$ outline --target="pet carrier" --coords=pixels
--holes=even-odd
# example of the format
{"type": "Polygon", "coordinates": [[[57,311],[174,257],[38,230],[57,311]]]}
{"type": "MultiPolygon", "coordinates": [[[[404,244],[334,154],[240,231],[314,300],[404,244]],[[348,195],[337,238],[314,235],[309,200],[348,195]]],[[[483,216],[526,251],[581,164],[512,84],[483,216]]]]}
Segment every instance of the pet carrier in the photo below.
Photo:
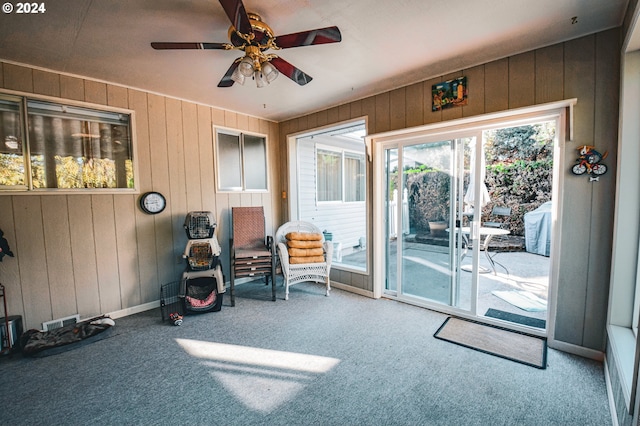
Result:
{"type": "Polygon", "coordinates": [[[185,271],[182,276],[180,295],[184,302],[185,313],[197,313],[213,311],[213,312],[220,311],[225,290],[224,278],[219,264],[215,269],[200,271],[185,271]]]}
{"type": "Polygon", "coordinates": [[[187,214],[184,225],[185,230],[189,239],[208,239],[213,237],[216,225],[216,223],[212,213],[208,211],[192,211],[187,214]]]}
{"type": "Polygon", "coordinates": [[[215,268],[217,266],[219,257],[221,250],[216,238],[207,238],[209,239],[188,240],[183,257],[187,259],[188,269],[194,271],[207,270],[215,268]]]}
{"type": "Polygon", "coordinates": [[[163,320],[170,319],[178,326],[177,320],[181,323],[182,315],[221,310],[223,296],[225,292],[225,284],[219,257],[221,250],[219,243],[214,235],[216,224],[213,214],[207,211],[192,211],[187,214],[184,225],[188,240],[183,255],[187,262],[187,266],[180,281],[163,286],[161,299],[162,315],[163,320]]]}

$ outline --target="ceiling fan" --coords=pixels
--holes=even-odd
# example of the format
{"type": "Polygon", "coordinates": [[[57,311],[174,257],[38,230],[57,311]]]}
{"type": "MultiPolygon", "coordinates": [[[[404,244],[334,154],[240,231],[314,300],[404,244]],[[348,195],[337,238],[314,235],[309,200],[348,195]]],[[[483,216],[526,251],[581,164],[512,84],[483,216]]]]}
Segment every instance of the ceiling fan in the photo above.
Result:
{"type": "Polygon", "coordinates": [[[151,46],[155,49],[161,50],[172,49],[206,49],[239,50],[244,52],[244,56],[236,59],[218,84],[218,87],[230,87],[236,82],[243,85],[246,78],[254,78],[258,87],[263,87],[275,79],[280,72],[301,86],[311,81],[312,77],[273,53],[267,53],[268,50],[277,50],[296,47],[341,42],[341,34],[339,29],[335,26],[288,34],[276,37],[270,27],[256,13],[247,13],[241,0],[219,0],[231,22],[228,33],[230,43],[184,42],[152,42],[151,46]]]}

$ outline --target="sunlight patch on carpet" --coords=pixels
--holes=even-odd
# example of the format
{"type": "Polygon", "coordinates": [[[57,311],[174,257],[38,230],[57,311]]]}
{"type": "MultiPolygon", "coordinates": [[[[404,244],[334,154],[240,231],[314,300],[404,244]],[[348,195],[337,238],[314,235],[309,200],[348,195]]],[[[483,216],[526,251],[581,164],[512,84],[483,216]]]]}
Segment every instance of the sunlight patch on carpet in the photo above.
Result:
{"type": "Polygon", "coordinates": [[[335,358],[283,351],[228,344],[187,339],[176,339],[176,341],[186,352],[195,357],[215,361],[224,361],[239,364],[283,369],[288,371],[293,370],[314,373],[326,373],[341,361],[335,358]]]}
{"type": "Polygon", "coordinates": [[[335,358],[308,354],[213,342],[179,338],[175,340],[188,355],[200,360],[201,366],[207,367],[211,375],[231,394],[248,409],[264,413],[272,413],[292,400],[320,375],[327,373],[339,364],[340,360],[335,358]]]}

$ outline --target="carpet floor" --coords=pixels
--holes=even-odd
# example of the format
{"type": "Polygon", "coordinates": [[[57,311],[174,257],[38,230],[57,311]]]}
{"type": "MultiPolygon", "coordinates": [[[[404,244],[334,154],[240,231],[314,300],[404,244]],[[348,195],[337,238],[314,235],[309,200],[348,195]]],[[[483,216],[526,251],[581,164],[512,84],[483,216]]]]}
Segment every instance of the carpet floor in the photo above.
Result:
{"type": "Polygon", "coordinates": [[[172,425],[177,424],[228,425],[611,425],[602,363],[549,349],[545,371],[452,344],[432,337],[447,316],[432,311],[386,299],[375,300],[336,289],[327,298],[320,284],[304,283],[291,287],[290,301],[283,301],[284,289],[279,284],[277,302],[270,301],[271,290],[258,281],[237,286],[236,306],[231,308],[226,297],[221,311],[185,317],[182,327],[161,322],[160,308],[116,320],[112,337],[45,358],[25,358],[18,354],[0,358],[0,425],[172,425]]]}

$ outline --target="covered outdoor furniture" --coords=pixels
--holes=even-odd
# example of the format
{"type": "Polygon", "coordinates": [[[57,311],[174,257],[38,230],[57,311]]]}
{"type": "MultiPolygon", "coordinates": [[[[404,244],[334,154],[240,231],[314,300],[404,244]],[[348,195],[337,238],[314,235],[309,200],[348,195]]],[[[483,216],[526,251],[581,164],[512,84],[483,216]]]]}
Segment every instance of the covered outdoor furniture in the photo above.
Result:
{"type": "Polygon", "coordinates": [[[266,285],[271,279],[272,295],[272,300],[276,301],[275,272],[275,249],[272,236],[267,236],[265,230],[265,223],[263,207],[232,207],[232,238],[230,239],[231,259],[230,292],[231,306],[235,306],[235,278],[246,278],[265,277],[266,285]]]}
{"type": "Polygon", "coordinates": [[[541,205],[533,211],[529,212],[524,215],[525,238],[525,247],[527,252],[533,253],[549,257],[550,255],[551,236],[552,220],[551,216],[552,212],[552,201],[548,201],[541,205]]]}
{"type": "Polygon", "coordinates": [[[291,221],[282,225],[276,232],[276,243],[284,277],[285,293],[285,300],[288,300],[289,292],[289,286],[297,283],[309,281],[326,284],[326,297],[330,292],[330,272],[333,249],[333,243],[325,241],[321,230],[311,223],[300,221],[291,221]]]}

